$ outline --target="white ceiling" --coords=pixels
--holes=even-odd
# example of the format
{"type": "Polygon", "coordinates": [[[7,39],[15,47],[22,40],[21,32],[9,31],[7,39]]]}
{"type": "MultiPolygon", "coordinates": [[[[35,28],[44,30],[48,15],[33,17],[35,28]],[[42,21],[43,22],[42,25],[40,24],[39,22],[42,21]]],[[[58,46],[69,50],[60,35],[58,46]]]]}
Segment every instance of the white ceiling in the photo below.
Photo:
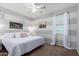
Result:
{"type": "Polygon", "coordinates": [[[47,7],[46,8],[41,10],[41,12],[32,13],[32,8],[29,7],[33,5],[30,3],[0,3],[0,7],[2,7],[16,12],[23,15],[27,16],[31,18],[33,18],[44,15],[45,14],[46,14],[56,11],[68,8],[77,4],[74,3],[39,3],[39,5],[43,5],[47,7]]]}

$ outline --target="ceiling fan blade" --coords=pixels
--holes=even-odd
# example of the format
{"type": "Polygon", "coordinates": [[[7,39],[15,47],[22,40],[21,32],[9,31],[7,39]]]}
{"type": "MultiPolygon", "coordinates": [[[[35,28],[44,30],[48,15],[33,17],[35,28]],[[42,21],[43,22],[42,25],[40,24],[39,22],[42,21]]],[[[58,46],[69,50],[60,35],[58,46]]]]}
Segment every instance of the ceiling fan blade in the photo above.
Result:
{"type": "Polygon", "coordinates": [[[34,8],[37,6],[33,3],[32,6],[34,8]]]}

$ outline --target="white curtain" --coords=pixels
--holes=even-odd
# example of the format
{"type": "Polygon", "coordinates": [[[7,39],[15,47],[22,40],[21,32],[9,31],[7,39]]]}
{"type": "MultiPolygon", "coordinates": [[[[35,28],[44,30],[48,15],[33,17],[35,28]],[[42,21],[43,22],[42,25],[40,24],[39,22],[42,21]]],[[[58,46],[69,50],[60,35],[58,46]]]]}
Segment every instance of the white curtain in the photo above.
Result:
{"type": "Polygon", "coordinates": [[[71,49],[70,46],[70,41],[69,28],[69,17],[68,13],[64,13],[64,31],[63,35],[64,33],[63,38],[63,44],[65,48],[70,49],[71,49]]]}
{"type": "Polygon", "coordinates": [[[56,16],[54,16],[53,19],[53,24],[51,25],[53,25],[52,29],[53,27],[52,35],[52,39],[50,44],[53,45],[57,44],[56,43],[56,16]]]}
{"type": "MultiPolygon", "coordinates": [[[[72,49],[70,46],[70,41],[69,28],[69,14],[67,13],[62,14],[64,15],[64,32],[62,33],[63,35],[63,39],[62,37],[63,42],[63,46],[68,49],[72,49]]],[[[52,38],[51,45],[55,45],[56,43],[56,16],[54,16],[53,19],[53,27],[52,38]]]]}
{"type": "MultiPolygon", "coordinates": [[[[64,32],[62,33],[63,35],[63,39],[62,37],[63,42],[63,46],[68,49],[72,49],[70,46],[70,41],[69,28],[69,14],[67,13],[62,14],[64,15],[64,32]]],[[[51,45],[55,45],[56,43],[56,16],[54,16],[53,19],[53,27],[52,38],[51,45]]]]}

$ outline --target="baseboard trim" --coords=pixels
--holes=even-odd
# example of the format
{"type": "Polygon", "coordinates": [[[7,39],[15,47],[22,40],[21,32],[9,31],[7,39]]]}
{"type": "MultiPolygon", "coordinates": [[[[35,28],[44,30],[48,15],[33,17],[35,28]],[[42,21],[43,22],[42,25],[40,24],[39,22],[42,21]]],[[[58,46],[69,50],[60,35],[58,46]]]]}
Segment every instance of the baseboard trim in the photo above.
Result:
{"type": "Polygon", "coordinates": [[[47,43],[51,43],[49,42],[44,42],[47,43]]]}
{"type": "Polygon", "coordinates": [[[76,49],[78,53],[79,55],[79,50],[77,49],[76,49]]]}

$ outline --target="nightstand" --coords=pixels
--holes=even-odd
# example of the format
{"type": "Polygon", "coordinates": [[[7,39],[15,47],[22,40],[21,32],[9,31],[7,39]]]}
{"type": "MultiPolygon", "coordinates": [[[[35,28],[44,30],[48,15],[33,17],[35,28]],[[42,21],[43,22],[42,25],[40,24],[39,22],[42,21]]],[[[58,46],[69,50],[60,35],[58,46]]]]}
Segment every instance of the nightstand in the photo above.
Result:
{"type": "Polygon", "coordinates": [[[2,50],[2,40],[0,38],[0,50],[2,50]]]}

